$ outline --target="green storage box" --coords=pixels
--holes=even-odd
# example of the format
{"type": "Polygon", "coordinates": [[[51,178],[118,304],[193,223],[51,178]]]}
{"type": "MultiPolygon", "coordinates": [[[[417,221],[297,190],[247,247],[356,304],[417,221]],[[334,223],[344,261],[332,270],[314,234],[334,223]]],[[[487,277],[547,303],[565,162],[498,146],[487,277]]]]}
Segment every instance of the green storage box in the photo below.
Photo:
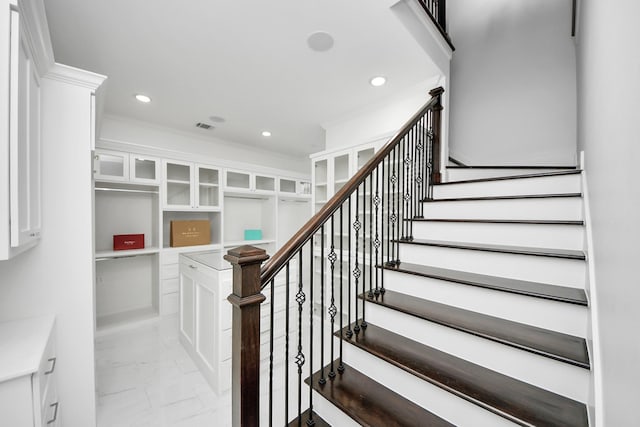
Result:
{"type": "Polygon", "coordinates": [[[262,230],[260,229],[245,229],[244,232],[244,239],[247,240],[262,240],[262,230]]]}

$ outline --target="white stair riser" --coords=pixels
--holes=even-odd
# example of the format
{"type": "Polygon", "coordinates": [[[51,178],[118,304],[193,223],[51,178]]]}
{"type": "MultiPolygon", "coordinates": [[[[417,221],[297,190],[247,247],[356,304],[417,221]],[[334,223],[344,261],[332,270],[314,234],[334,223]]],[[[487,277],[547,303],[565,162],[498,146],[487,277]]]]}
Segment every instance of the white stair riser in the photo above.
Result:
{"type": "Polygon", "coordinates": [[[413,226],[413,238],[418,239],[440,240],[455,242],[482,243],[490,244],[577,250],[584,250],[584,230],[582,226],[574,225],[519,224],[481,223],[414,221],[413,226]]]}
{"type": "MultiPolygon", "coordinates": [[[[355,421],[344,412],[343,412],[338,408],[319,394],[314,391],[314,411],[330,425],[343,427],[360,427],[360,424],[355,421]]],[[[303,427],[307,425],[303,423],[303,427]]]]}
{"type": "Polygon", "coordinates": [[[554,197],[552,198],[516,199],[488,200],[469,200],[440,202],[436,201],[424,203],[423,214],[425,218],[448,219],[501,219],[524,220],[582,220],[582,202],[580,197],[554,197]]]}
{"type": "Polygon", "coordinates": [[[587,332],[587,325],[588,311],[587,307],[540,298],[500,291],[435,279],[385,270],[384,275],[384,285],[386,289],[393,290],[420,298],[522,323],[581,337],[585,337],[587,332]]]}
{"type": "Polygon", "coordinates": [[[345,342],[344,351],[344,358],[351,366],[409,400],[455,425],[462,426],[487,427],[513,427],[514,423],[481,407],[442,389],[386,362],[345,342]]]}
{"type": "Polygon", "coordinates": [[[367,309],[367,321],[377,325],[383,325],[387,329],[400,335],[487,368],[579,401],[586,402],[588,397],[589,371],[585,369],[522,350],[427,321],[374,304],[368,304],[367,309]]]}
{"type": "Polygon", "coordinates": [[[524,175],[536,173],[558,172],[558,169],[524,169],[520,168],[504,169],[503,168],[497,169],[468,169],[448,168],[446,172],[447,177],[446,182],[497,177],[524,175]]]}
{"type": "Polygon", "coordinates": [[[483,251],[408,244],[400,244],[399,259],[404,262],[501,277],[579,288],[584,288],[586,269],[586,263],[581,260],[483,251]]]}
{"type": "Polygon", "coordinates": [[[433,188],[433,198],[443,198],[472,197],[538,194],[550,194],[581,193],[581,177],[578,173],[569,175],[561,175],[531,178],[514,179],[469,183],[464,183],[444,185],[435,185],[433,188]]]}

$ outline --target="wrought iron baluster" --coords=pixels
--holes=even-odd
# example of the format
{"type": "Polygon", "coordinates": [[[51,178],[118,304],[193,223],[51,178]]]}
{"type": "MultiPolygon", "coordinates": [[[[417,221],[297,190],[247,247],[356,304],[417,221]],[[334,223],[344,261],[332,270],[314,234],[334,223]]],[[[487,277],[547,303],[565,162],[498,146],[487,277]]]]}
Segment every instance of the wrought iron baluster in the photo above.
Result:
{"type": "Polygon", "coordinates": [[[271,427],[273,424],[273,364],[274,356],[273,358],[274,348],[274,327],[275,285],[275,279],[272,279],[270,283],[270,330],[269,339],[270,343],[269,366],[269,426],[271,427]]]}
{"type": "MultiPolygon", "coordinates": [[[[389,198],[388,189],[386,194],[385,191],[385,162],[388,175],[388,161],[389,157],[388,154],[382,163],[382,170],[381,185],[382,189],[381,200],[381,255],[380,259],[381,261],[381,285],[380,292],[384,294],[384,270],[382,270],[382,265],[384,265],[384,259],[385,253],[384,249],[385,231],[384,225],[386,216],[388,219],[389,213],[388,208],[385,216],[384,207],[384,201],[387,200],[387,207],[389,198]]],[[[388,227],[387,232],[388,234],[388,227]]]]}
{"type": "Polygon", "coordinates": [[[297,353],[295,358],[295,362],[297,366],[298,380],[298,425],[301,426],[302,412],[302,369],[305,362],[305,358],[303,353],[302,338],[303,327],[302,323],[303,309],[306,297],[303,288],[303,252],[301,248],[298,253],[298,260],[299,264],[298,273],[298,291],[296,294],[296,301],[298,305],[298,340],[297,353]]]}
{"type": "MultiPolygon", "coordinates": [[[[362,277],[362,295],[366,295],[366,274],[367,270],[366,265],[366,256],[367,224],[367,189],[366,178],[362,182],[363,187],[362,202],[362,222],[363,220],[362,229],[362,271],[361,269],[362,277]]],[[[365,311],[365,299],[359,299],[356,294],[356,303],[360,302],[362,306],[362,315],[361,328],[366,329],[367,325],[365,311]]],[[[356,286],[356,292],[358,295],[359,291],[356,286]]],[[[357,250],[356,252],[356,258],[358,255],[357,250]]]]}
{"type": "Polygon", "coordinates": [[[399,243],[401,235],[400,222],[402,217],[401,208],[401,176],[402,172],[401,147],[401,143],[396,147],[397,155],[397,167],[398,183],[397,188],[395,192],[396,200],[396,208],[395,221],[397,224],[396,231],[396,235],[394,239],[395,252],[394,265],[398,265],[399,255],[399,243]]]}
{"type": "Polygon", "coordinates": [[[334,214],[331,217],[331,245],[328,257],[330,263],[331,285],[331,292],[329,312],[331,325],[329,338],[330,340],[330,371],[328,375],[332,380],[335,376],[334,363],[334,346],[333,333],[335,329],[335,318],[337,311],[335,304],[334,283],[335,263],[337,259],[337,256],[335,252],[335,248],[334,239],[335,233],[334,214]]]}
{"type": "Polygon", "coordinates": [[[397,218],[396,205],[396,192],[397,176],[396,172],[397,156],[397,147],[394,147],[393,152],[392,169],[392,175],[390,176],[391,186],[392,184],[391,193],[391,198],[392,210],[390,216],[391,228],[391,232],[389,240],[391,248],[390,254],[391,258],[390,264],[395,265],[396,243],[395,244],[396,234],[396,224],[397,218]]]}
{"type": "Polygon", "coordinates": [[[354,280],[354,286],[355,292],[354,296],[355,308],[355,325],[353,330],[356,335],[360,332],[360,327],[358,321],[358,301],[357,296],[359,289],[359,279],[361,276],[361,271],[359,267],[358,255],[359,249],[359,231],[362,227],[359,217],[359,208],[360,186],[356,187],[355,204],[355,219],[353,225],[355,233],[355,247],[354,254],[355,264],[353,272],[354,280]]]}
{"type": "Polygon", "coordinates": [[[285,422],[288,422],[289,418],[289,347],[290,321],[289,317],[290,315],[290,261],[287,261],[285,269],[285,281],[286,285],[285,290],[285,347],[284,380],[285,388],[284,392],[285,394],[284,399],[285,413],[284,411],[285,418],[285,422]]]}
{"type": "MultiPolygon", "coordinates": [[[[380,294],[379,283],[379,276],[381,273],[378,268],[378,265],[382,263],[379,261],[379,251],[383,245],[381,245],[379,230],[382,226],[379,220],[379,207],[381,200],[379,192],[380,176],[380,169],[382,169],[383,176],[382,179],[384,179],[384,161],[382,167],[378,166],[376,167],[375,196],[373,200],[375,207],[375,238],[374,242],[375,252],[375,260],[376,266],[374,266],[375,276],[375,289],[374,294],[376,297],[380,294]]],[[[383,256],[380,257],[382,261],[383,256]]]]}
{"type": "MultiPolygon", "coordinates": [[[[314,277],[315,273],[314,268],[314,235],[311,235],[309,240],[310,252],[310,260],[309,264],[310,278],[309,301],[309,354],[308,352],[309,360],[309,377],[313,379],[313,350],[314,336],[313,332],[314,300],[314,277]]],[[[313,419],[313,388],[312,385],[309,389],[309,418],[306,425],[311,426],[315,423],[313,419]]]]}
{"type": "Polygon", "coordinates": [[[321,243],[320,266],[320,375],[319,384],[323,386],[326,382],[324,363],[324,319],[325,315],[324,310],[324,294],[325,272],[325,258],[324,254],[325,244],[325,229],[323,224],[320,228],[321,243]]]}
{"type": "MultiPolygon", "coordinates": [[[[351,249],[352,245],[351,238],[351,227],[349,224],[348,239],[347,269],[348,274],[347,303],[348,310],[347,329],[347,338],[351,338],[353,334],[351,326],[351,276],[351,249]]],[[[350,196],[348,200],[348,209],[347,216],[349,222],[351,219],[351,203],[352,197],[350,196]]]]}
{"type": "Polygon", "coordinates": [[[373,226],[374,220],[378,221],[376,216],[375,218],[373,212],[373,177],[374,173],[373,170],[369,176],[369,216],[370,214],[369,223],[369,289],[368,294],[369,298],[373,298],[373,273],[374,269],[373,260],[373,241],[374,243],[373,226]]]}
{"type": "MultiPolygon", "coordinates": [[[[343,230],[343,211],[344,203],[342,203],[339,210],[340,212],[340,256],[339,258],[340,262],[339,266],[340,274],[340,287],[339,285],[340,293],[339,300],[340,310],[339,325],[341,333],[343,329],[343,317],[344,313],[343,298],[343,243],[344,239],[343,230]]],[[[338,372],[344,372],[343,355],[343,341],[341,338],[339,341],[339,356],[340,360],[338,368],[338,372]]]]}

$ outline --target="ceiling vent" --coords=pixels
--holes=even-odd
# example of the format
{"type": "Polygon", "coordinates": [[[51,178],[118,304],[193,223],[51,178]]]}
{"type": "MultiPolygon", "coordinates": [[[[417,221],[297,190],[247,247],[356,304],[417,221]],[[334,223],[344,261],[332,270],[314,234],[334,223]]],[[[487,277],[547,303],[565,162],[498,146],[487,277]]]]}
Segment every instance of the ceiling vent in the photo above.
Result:
{"type": "Polygon", "coordinates": [[[207,124],[208,123],[199,122],[197,124],[196,122],[196,127],[206,130],[209,130],[214,128],[213,125],[207,124]]]}

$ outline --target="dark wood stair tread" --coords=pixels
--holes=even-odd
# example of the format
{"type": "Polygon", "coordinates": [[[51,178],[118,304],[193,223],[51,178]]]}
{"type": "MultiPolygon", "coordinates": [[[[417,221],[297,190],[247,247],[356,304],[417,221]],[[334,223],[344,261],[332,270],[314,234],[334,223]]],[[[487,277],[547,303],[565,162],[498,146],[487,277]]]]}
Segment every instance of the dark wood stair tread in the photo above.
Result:
{"type": "Polygon", "coordinates": [[[504,253],[561,258],[584,260],[585,256],[584,252],[575,250],[553,249],[543,248],[525,247],[506,245],[502,245],[471,243],[445,241],[422,239],[414,239],[412,240],[400,240],[399,243],[426,246],[443,247],[447,248],[473,250],[504,253]]]}
{"type": "Polygon", "coordinates": [[[331,427],[331,425],[329,424],[315,413],[315,411],[311,411],[308,409],[303,412],[300,416],[293,419],[288,425],[290,427],[299,427],[297,426],[307,427],[307,421],[310,417],[310,413],[312,413],[312,419],[314,423],[314,427],[331,427]]]}
{"type": "Polygon", "coordinates": [[[586,306],[588,305],[585,291],[581,289],[520,280],[460,271],[428,266],[409,263],[400,263],[392,266],[386,265],[382,267],[387,270],[437,279],[495,290],[508,292],[586,306]]]}
{"type": "Polygon", "coordinates": [[[573,170],[578,168],[575,166],[569,166],[555,165],[547,166],[541,165],[537,166],[529,165],[466,165],[462,166],[447,166],[447,168],[454,169],[496,169],[500,170],[507,169],[520,169],[541,170],[545,169],[554,170],[573,170]]]}
{"type": "Polygon", "coordinates": [[[369,323],[367,327],[346,341],[416,376],[458,396],[521,425],[564,426],[588,426],[587,410],[584,404],[464,360],[409,339],[369,323]]]}
{"type": "Polygon", "coordinates": [[[497,224],[518,224],[541,225],[568,225],[583,226],[585,221],[559,220],[521,220],[499,219],[465,219],[427,218],[417,217],[412,219],[405,219],[405,221],[428,222],[464,223],[497,224]]]}
{"type": "Polygon", "coordinates": [[[523,179],[547,177],[581,174],[583,170],[577,169],[570,170],[565,170],[548,172],[517,175],[504,176],[481,178],[470,179],[438,183],[432,184],[435,186],[446,186],[458,184],[474,183],[498,181],[508,180],[523,179]]]}
{"type": "MultiPolygon", "coordinates": [[[[345,368],[344,373],[337,373],[334,379],[327,378],[324,385],[319,385],[320,371],[313,375],[313,388],[322,396],[363,426],[397,427],[404,426],[421,426],[448,427],[453,425],[375,381],[350,366],[344,364],[345,368]]],[[[309,378],[304,382],[309,383],[309,378]]]]}
{"type": "MultiPolygon", "coordinates": [[[[495,317],[411,296],[389,290],[372,299],[367,297],[367,301],[399,311],[432,322],[527,351],[584,368],[590,369],[588,353],[585,339],[570,335],[495,317]]],[[[366,298],[360,294],[361,299],[366,298]]]]}
{"type": "Polygon", "coordinates": [[[430,199],[423,199],[423,202],[427,203],[438,202],[473,201],[498,200],[532,199],[551,198],[571,198],[582,197],[582,193],[563,193],[561,194],[543,194],[521,195],[495,196],[484,196],[478,197],[474,196],[468,197],[444,198],[430,199]]]}

